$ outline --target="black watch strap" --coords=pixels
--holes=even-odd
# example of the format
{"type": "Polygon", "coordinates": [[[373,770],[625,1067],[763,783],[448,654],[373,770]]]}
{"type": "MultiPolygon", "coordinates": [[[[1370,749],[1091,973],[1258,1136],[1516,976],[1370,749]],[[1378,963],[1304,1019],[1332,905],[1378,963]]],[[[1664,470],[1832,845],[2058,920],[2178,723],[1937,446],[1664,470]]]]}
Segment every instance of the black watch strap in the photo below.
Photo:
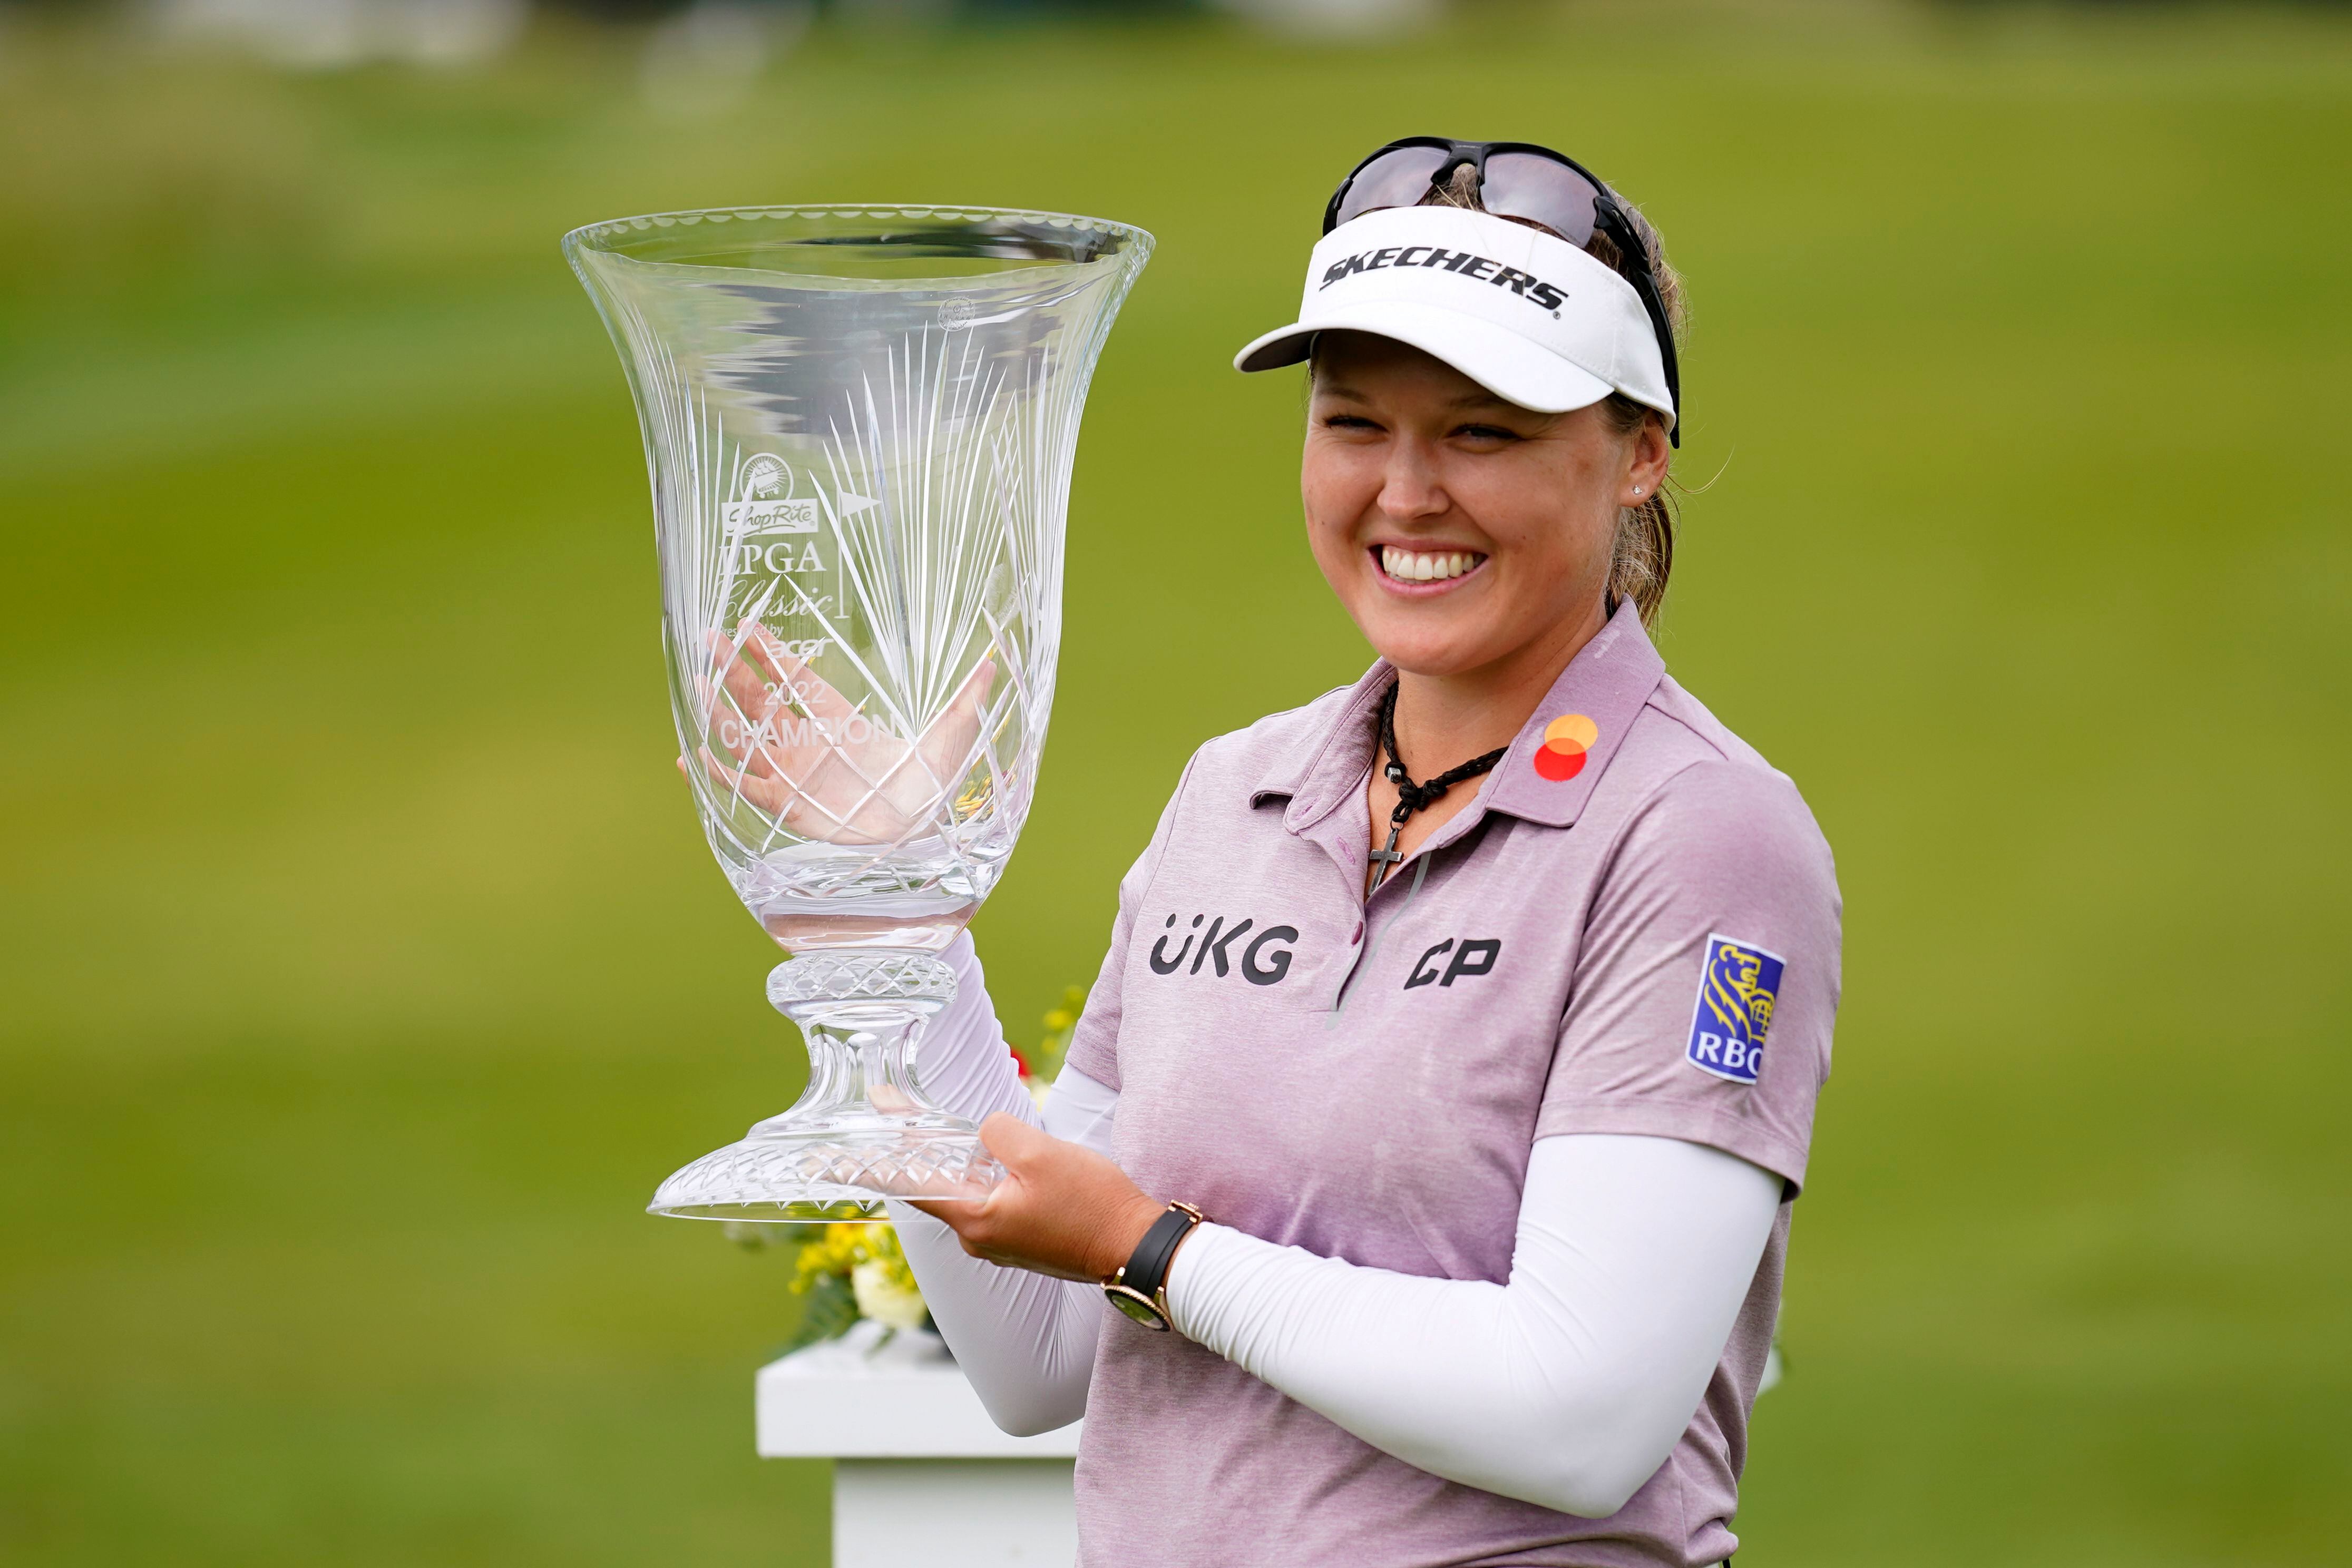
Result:
{"type": "Polygon", "coordinates": [[[1172,1204],[1151,1225],[1121,1271],[1121,1282],[1147,1297],[1157,1299],[1164,1289],[1168,1270],[1179,1245],[1202,1218],[1199,1211],[1182,1204],[1172,1204]]]}
{"type": "Polygon", "coordinates": [[[1169,1329],[1164,1291],[1169,1269],[1181,1244],[1204,1218],[1197,1208],[1182,1203],[1171,1203],[1145,1233],[1124,1266],[1104,1283],[1106,1291],[1123,1312],[1152,1328],[1169,1329]]]}

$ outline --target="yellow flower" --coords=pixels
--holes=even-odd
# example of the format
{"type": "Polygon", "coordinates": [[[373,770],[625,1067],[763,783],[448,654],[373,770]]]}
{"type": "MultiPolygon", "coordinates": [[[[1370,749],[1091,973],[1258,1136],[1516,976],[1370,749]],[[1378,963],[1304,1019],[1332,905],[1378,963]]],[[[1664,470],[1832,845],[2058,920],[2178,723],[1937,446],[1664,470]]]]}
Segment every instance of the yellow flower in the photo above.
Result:
{"type": "Polygon", "coordinates": [[[1085,1005],[1087,991],[1081,987],[1066,987],[1059,1005],[1044,1015],[1043,1022],[1045,1033],[1043,1041],[1026,1055],[1032,1094],[1038,1094],[1056,1076],[1067,1051],[1071,1037],[1085,1005]]]}
{"type": "Polygon", "coordinates": [[[928,1309],[919,1291],[900,1279],[902,1271],[880,1260],[872,1260],[856,1265],[851,1272],[852,1288],[859,1311],[865,1316],[895,1329],[910,1330],[920,1326],[928,1316],[928,1309]]]}
{"type": "Polygon", "coordinates": [[[802,1245],[791,1290],[804,1295],[824,1278],[840,1278],[848,1281],[861,1314],[895,1328],[914,1328],[924,1321],[929,1312],[893,1227],[884,1223],[836,1223],[824,1226],[823,1233],[802,1245]]]}
{"type": "Polygon", "coordinates": [[[795,1259],[795,1273],[790,1288],[796,1293],[805,1293],[820,1281],[828,1277],[847,1277],[855,1267],[869,1255],[865,1234],[871,1228],[862,1223],[835,1223],[824,1225],[817,1236],[803,1244],[795,1259]]]}

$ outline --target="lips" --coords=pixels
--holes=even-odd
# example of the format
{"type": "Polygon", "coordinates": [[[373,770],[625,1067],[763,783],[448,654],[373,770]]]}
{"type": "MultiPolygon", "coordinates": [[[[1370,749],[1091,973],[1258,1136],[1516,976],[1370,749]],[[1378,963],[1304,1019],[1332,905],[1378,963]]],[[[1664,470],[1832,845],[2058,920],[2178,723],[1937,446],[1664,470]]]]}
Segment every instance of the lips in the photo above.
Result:
{"type": "Polygon", "coordinates": [[[1448,581],[1472,572],[1488,558],[1483,553],[1462,550],[1413,550],[1385,545],[1374,548],[1375,558],[1383,575],[1398,582],[1410,584],[1448,581]]]}

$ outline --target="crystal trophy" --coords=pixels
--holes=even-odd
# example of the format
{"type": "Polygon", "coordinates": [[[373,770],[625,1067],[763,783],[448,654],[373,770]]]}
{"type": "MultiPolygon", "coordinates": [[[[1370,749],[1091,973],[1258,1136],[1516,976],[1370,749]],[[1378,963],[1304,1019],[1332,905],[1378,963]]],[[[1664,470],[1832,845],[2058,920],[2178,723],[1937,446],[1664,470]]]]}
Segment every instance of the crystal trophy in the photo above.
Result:
{"type": "Polygon", "coordinates": [[[665,1180],[649,1207],[657,1215],[778,1221],[878,1217],[887,1196],[973,1199],[1003,1176],[969,1123],[933,1105],[920,1085],[920,1032],[954,995],[953,972],[939,956],[995,885],[1030,809],[1055,683],[1068,486],[1086,392],[1110,326],[1154,243],[1145,231],[1095,218],[982,208],[860,205],[739,208],[618,219],[573,231],[563,246],[618,348],[640,419],[654,502],[669,691],[682,762],[709,843],[740,899],[789,956],[770,974],[768,998],[803,1030],[812,1065],[800,1102],[665,1180]]]}

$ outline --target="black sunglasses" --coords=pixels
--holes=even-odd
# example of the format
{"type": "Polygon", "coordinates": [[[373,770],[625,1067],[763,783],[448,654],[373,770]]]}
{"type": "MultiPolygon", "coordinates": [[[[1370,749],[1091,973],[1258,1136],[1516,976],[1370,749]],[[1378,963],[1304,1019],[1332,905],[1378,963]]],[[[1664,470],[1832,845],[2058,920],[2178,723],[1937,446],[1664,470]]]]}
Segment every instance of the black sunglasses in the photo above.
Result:
{"type": "Polygon", "coordinates": [[[1481,203],[1493,214],[1534,223],[1582,249],[1596,232],[1607,235],[1625,259],[1631,280],[1649,316],[1659,344],[1668,394],[1676,413],[1669,441],[1678,448],[1682,421],[1677,358],[1673,335],[1644,244],[1613,194],[1601,181],[1569,157],[1541,145],[1516,142],[1467,142],[1435,137],[1411,137],[1391,142],[1362,161],[1340,183],[1325,210],[1323,233],[1373,210],[1416,205],[1433,187],[1451,181],[1456,170],[1467,163],[1476,173],[1481,203]]]}

